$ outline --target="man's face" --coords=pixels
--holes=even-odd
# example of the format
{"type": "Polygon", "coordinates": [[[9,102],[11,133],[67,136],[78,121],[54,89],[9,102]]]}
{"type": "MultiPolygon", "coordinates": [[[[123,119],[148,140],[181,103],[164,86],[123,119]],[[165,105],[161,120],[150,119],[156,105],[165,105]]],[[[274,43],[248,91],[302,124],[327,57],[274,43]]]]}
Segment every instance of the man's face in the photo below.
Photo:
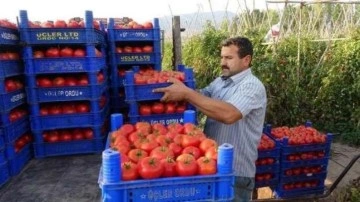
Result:
{"type": "Polygon", "coordinates": [[[226,77],[229,77],[234,75],[247,69],[248,68],[251,61],[251,57],[252,56],[248,55],[240,59],[238,55],[238,47],[234,45],[229,45],[231,46],[223,46],[221,50],[221,61],[222,75],[226,77]]]}

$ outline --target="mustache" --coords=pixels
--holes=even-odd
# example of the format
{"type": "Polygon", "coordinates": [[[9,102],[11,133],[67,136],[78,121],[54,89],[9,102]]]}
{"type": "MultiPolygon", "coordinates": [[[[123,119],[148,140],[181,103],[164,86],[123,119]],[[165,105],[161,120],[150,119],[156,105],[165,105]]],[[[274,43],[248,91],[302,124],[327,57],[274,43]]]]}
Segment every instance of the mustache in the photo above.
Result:
{"type": "Polygon", "coordinates": [[[229,69],[229,67],[225,65],[222,65],[221,68],[224,69],[229,69]]]}

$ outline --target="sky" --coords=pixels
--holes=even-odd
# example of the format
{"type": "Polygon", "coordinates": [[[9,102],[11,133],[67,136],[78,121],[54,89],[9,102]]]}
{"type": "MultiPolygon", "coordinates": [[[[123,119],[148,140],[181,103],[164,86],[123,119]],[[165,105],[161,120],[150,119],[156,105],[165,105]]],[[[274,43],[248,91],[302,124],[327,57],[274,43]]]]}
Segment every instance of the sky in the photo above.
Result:
{"type": "Polygon", "coordinates": [[[130,17],[140,23],[147,21],[152,21],[152,18],[178,15],[197,12],[210,12],[212,7],[212,11],[227,11],[236,13],[241,10],[245,9],[245,2],[249,9],[253,8],[255,1],[255,8],[260,9],[264,9],[268,8],[277,9],[281,8],[281,5],[275,4],[266,4],[266,0],[62,0],[58,1],[44,0],[10,0],[0,6],[0,19],[5,18],[15,22],[20,10],[27,10],[29,20],[34,21],[41,21],[62,19],[67,20],[73,17],[84,17],[85,10],[93,11],[93,16],[96,17],[108,18],[112,17],[116,18],[121,17],[130,17]]]}

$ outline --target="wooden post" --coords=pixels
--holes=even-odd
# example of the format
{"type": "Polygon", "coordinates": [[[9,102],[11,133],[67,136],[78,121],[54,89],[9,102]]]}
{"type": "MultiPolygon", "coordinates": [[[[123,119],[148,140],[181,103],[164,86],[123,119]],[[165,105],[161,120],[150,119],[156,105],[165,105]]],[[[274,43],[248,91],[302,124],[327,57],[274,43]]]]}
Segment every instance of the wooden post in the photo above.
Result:
{"type": "Polygon", "coordinates": [[[172,69],[175,70],[177,69],[177,65],[182,64],[182,55],[181,50],[182,52],[181,45],[181,35],[180,20],[180,16],[174,16],[172,20],[172,26],[173,44],[173,65],[172,69]]]}

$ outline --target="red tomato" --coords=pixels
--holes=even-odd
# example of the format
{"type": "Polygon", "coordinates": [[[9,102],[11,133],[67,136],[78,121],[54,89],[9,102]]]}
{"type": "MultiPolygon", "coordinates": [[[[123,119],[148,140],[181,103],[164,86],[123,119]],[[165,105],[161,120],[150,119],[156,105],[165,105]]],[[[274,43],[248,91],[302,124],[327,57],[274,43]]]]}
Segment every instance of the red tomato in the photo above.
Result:
{"type": "Polygon", "coordinates": [[[83,128],[83,134],[85,139],[93,139],[94,138],[94,134],[93,130],[89,128],[85,128],[84,130],[83,128]]]}
{"type": "Polygon", "coordinates": [[[17,88],[16,84],[13,79],[6,79],[5,82],[5,91],[7,92],[11,92],[17,90],[17,88]]]}
{"type": "Polygon", "coordinates": [[[182,151],[182,154],[189,154],[193,156],[194,156],[195,159],[197,159],[201,156],[201,152],[199,148],[194,146],[187,146],[189,147],[185,147],[182,151]]]}
{"type": "Polygon", "coordinates": [[[48,78],[37,78],[37,85],[40,87],[51,87],[52,85],[52,81],[48,78]]]}
{"type": "Polygon", "coordinates": [[[75,114],[76,112],[75,105],[70,103],[71,104],[62,104],[62,113],[65,114],[75,114]]]}
{"type": "Polygon", "coordinates": [[[142,24],[144,29],[152,29],[153,28],[153,24],[150,22],[145,22],[142,24]]]}
{"type": "Polygon", "coordinates": [[[150,123],[146,122],[137,122],[135,125],[135,129],[140,132],[147,133],[147,134],[151,133],[151,127],[150,123]]]}
{"type": "Polygon", "coordinates": [[[158,123],[156,123],[152,125],[152,133],[158,135],[165,135],[167,133],[167,129],[166,126],[162,125],[164,124],[158,123]]]}
{"type": "Polygon", "coordinates": [[[159,159],[151,157],[144,157],[138,164],[138,171],[140,175],[143,179],[151,179],[158,178],[163,174],[164,168],[159,159]]]}
{"type": "Polygon", "coordinates": [[[66,28],[67,26],[66,22],[63,20],[56,20],[54,24],[54,28],[66,28]]]}
{"type": "Polygon", "coordinates": [[[153,140],[146,138],[141,140],[140,149],[141,149],[145,151],[149,154],[152,150],[159,146],[157,142],[155,142],[157,141],[153,139],[153,140]]]}
{"type": "Polygon", "coordinates": [[[88,103],[80,103],[76,105],[76,112],[81,113],[86,113],[90,112],[90,107],[88,103]]]}
{"type": "Polygon", "coordinates": [[[183,135],[181,144],[183,148],[190,146],[193,146],[198,147],[201,141],[200,140],[197,136],[191,135],[183,135]]]}
{"type": "Polygon", "coordinates": [[[147,45],[142,48],[142,49],[144,53],[149,53],[153,52],[153,47],[149,45],[147,45]]]}
{"type": "Polygon", "coordinates": [[[173,132],[182,134],[184,131],[184,129],[182,125],[178,123],[172,123],[168,125],[167,128],[169,132],[173,132]]]}
{"type": "Polygon", "coordinates": [[[186,105],[178,105],[176,108],[176,113],[184,113],[184,112],[186,109],[186,105]]]}
{"type": "Polygon", "coordinates": [[[39,50],[35,51],[33,53],[33,58],[44,58],[45,56],[44,52],[39,50]]]}
{"type": "Polygon", "coordinates": [[[204,156],[205,154],[205,157],[215,159],[213,160],[217,160],[218,153],[217,151],[217,147],[211,147],[205,152],[204,156]]]}
{"type": "Polygon", "coordinates": [[[47,49],[45,53],[45,56],[48,57],[59,57],[60,55],[60,53],[59,48],[54,47],[50,47],[52,48],[47,49]]]}
{"type": "Polygon", "coordinates": [[[167,147],[161,146],[159,146],[155,148],[150,152],[150,157],[152,157],[160,159],[165,159],[169,157],[172,158],[174,157],[174,152],[170,149],[167,147]]]}
{"type": "Polygon", "coordinates": [[[166,103],[165,106],[165,113],[167,114],[171,114],[176,112],[176,108],[175,104],[170,102],[171,103],[166,103]]]}
{"type": "Polygon", "coordinates": [[[53,86],[60,87],[65,86],[65,82],[66,82],[64,78],[60,76],[57,76],[53,81],[53,83],[52,81],[53,86]]]}
{"type": "Polygon", "coordinates": [[[131,124],[124,124],[124,126],[123,124],[119,130],[122,132],[123,132],[124,135],[127,136],[133,132],[135,131],[135,127],[131,124]]]}
{"type": "Polygon", "coordinates": [[[59,139],[61,141],[70,141],[72,140],[72,136],[70,132],[67,130],[63,130],[60,132],[59,139]]]}
{"type": "Polygon", "coordinates": [[[182,151],[182,147],[179,145],[175,143],[170,143],[169,146],[169,150],[170,148],[173,152],[175,156],[179,156],[180,155],[182,151]]]}
{"type": "Polygon", "coordinates": [[[157,143],[161,146],[168,146],[172,141],[171,139],[164,135],[158,135],[155,140],[156,140],[157,143]]]}
{"type": "Polygon", "coordinates": [[[140,104],[139,113],[141,115],[151,115],[151,109],[150,105],[148,105],[142,104],[141,106],[140,104]]]}
{"type": "Polygon", "coordinates": [[[84,138],[84,136],[81,130],[80,129],[76,129],[73,131],[72,138],[74,140],[83,140],[84,138]]]}
{"type": "Polygon", "coordinates": [[[182,126],[184,126],[184,133],[187,134],[194,132],[195,130],[199,130],[198,129],[193,123],[186,123],[182,126]]]}
{"type": "Polygon", "coordinates": [[[73,54],[74,57],[85,57],[86,55],[86,53],[84,49],[80,48],[79,48],[75,50],[73,54]]]}
{"type": "Polygon", "coordinates": [[[141,53],[142,52],[142,48],[138,47],[133,47],[133,52],[136,53],[141,53]]]}
{"type": "Polygon", "coordinates": [[[52,143],[57,142],[60,140],[59,135],[57,131],[51,131],[49,134],[48,138],[47,136],[48,142],[52,143]]]}
{"type": "Polygon", "coordinates": [[[208,149],[212,147],[216,147],[218,146],[215,140],[207,138],[203,139],[205,140],[202,140],[199,146],[200,151],[201,149],[202,154],[206,154],[205,153],[208,149]]]}
{"type": "Polygon", "coordinates": [[[135,164],[131,162],[124,162],[126,163],[122,163],[121,167],[122,175],[122,179],[123,181],[136,180],[138,177],[138,173],[136,168],[136,164],[135,164]]]}
{"type": "Polygon", "coordinates": [[[100,71],[97,75],[97,82],[100,83],[104,82],[105,78],[103,73],[101,72],[100,71]]]}
{"type": "Polygon", "coordinates": [[[216,174],[217,170],[217,165],[215,160],[211,158],[203,157],[199,157],[201,158],[197,159],[198,169],[198,173],[201,175],[209,175],[216,174]]]}
{"type": "Polygon", "coordinates": [[[176,163],[173,158],[164,158],[166,159],[162,159],[161,162],[164,168],[164,173],[163,171],[162,177],[172,177],[177,175],[176,170],[176,163]]]}
{"type": "Polygon", "coordinates": [[[198,171],[198,167],[197,163],[195,159],[192,155],[188,154],[182,154],[176,158],[176,170],[179,176],[191,176],[195,175],[198,171]]]}
{"type": "Polygon", "coordinates": [[[126,53],[132,53],[133,52],[133,48],[130,46],[127,46],[123,47],[123,52],[126,53]]]}
{"type": "Polygon", "coordinates": [[[129,154],[127,154],[129,158],[132,162],[137,163],[142,159],[146,157],[148,157],[148,153],[146,151],[139,149],[132,149],[127,153],[129,154]]]}
{"type": "Polygon", "coordinates": [[[79,80],[77,82],[78,85],[83,86],[87,86],[89,83],[88,77],[85,75],[81,75],[79,80]]]}
{"type": "Polygon", "coordinates": [[[64,49],[63,47],[60,51],[60,56],[63,57],[72,57],[74,53],[73,49],[69,48],[70,47],[65,47],[64,49]]]}
{"type": "Polygon", "coordinates": [[[74,20],[70,20],[68,24],[67,25],[68,28],[79,28],[80,27],[78,22],[74,20]]]}
{"type": "Polygon", "coordinates": [[[155,114],[160,114],[164,113],[165,109],[164,104],[160,102],[155,102],[151,107],[151,112],[155,114]]]}
{"type": "Polygon", "coordinates": [[[59,105],[53,105],[48,108],[49,110],[49,114],[52,115],[58,115],[63,113],[62,110],[61,106],[59,105]]]}

